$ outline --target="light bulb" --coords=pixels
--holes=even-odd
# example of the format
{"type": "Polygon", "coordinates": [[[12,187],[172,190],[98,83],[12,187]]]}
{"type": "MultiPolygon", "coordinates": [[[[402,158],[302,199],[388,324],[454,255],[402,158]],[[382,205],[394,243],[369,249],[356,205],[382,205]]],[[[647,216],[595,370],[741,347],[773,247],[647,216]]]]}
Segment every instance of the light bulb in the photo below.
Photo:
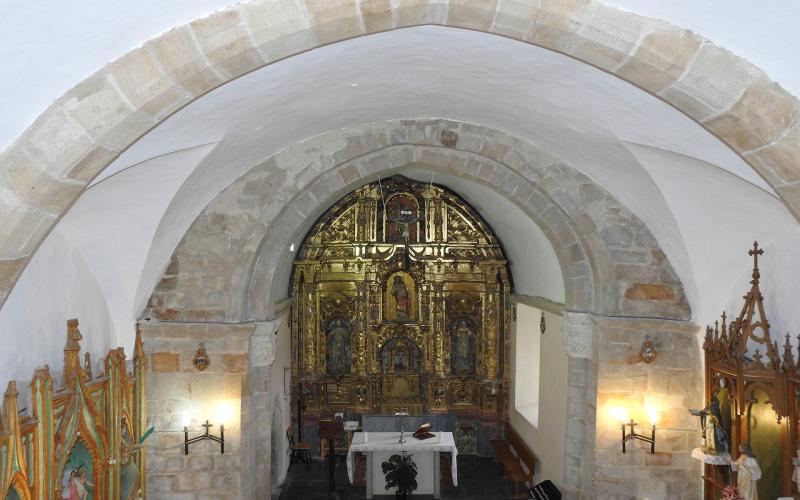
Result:
{"type": "Polygon", "coordinates": [[[187,410],[188,411],[184,411],[182,417],[181,422],[184,428],[185,427],[189,427],[189,426],[191,422],[191,413],[187,410]]]}
{"type": "Polygon", "coordinates": [[[232,407],[230,403],[226,401],[221,401],[217,406],[215,414],[216,420],[219,425],[230,425],[231,420],[233,416],[233,411],[232,407]]]}
{"type": "Polygon", "coordinates": [[[658,423],[659,415],[658,409],[654,406],[648,406],[647,408],[647,412],[650,423],[654,426],[658,423]]]}

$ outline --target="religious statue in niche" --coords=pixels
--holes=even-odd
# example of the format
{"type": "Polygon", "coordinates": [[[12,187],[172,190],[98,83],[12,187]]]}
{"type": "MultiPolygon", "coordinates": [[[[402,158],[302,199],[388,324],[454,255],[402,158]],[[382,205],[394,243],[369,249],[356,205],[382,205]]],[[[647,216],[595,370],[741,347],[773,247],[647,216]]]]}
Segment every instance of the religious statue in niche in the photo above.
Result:
{"type": "Polygon", "coordinates": [[[475,330],[474,325],[471,319],[462,317],[453,322],[451,329],[451,369],[453,374],[459,377],[465,377],[475,374],[475,330]]]}
{"type": "Polygon", "coordinates": [[[383,372],[396,373],[401,373],[418,372],[420,367],[420,350],[413,341],[403,338],[396,338],[387,342],[381,351],[381,364],[383,372]]]}
{"type": "Polygon", "coordinates": [[[404,194],[399,194],[390,198],[386,203],[386,230],[385,241],[391,243],[403,243],[407,245],[411,243],[417,243],[417,224],[421,219],[417,213],[417,204],[413,198],[404,194]]]}
{"type": "Polygon", "coordinates": [[[327,345],[327,357],[326,361],[327,373],[334,376],[340,376],[350,372],[351,358],[350,331],[350,326],[348,322],[342,318],[338,317],[330,321],[326,329],[327,345]]]}
{"type": "Polygon", "coordinates": [[[386,304],[384,312],[386,320],[390,322],[407,323],[416,321],[416,292],[413,278],[409,274],[402,272],[398,272],[390,275],[387,285],[386,304]]]}

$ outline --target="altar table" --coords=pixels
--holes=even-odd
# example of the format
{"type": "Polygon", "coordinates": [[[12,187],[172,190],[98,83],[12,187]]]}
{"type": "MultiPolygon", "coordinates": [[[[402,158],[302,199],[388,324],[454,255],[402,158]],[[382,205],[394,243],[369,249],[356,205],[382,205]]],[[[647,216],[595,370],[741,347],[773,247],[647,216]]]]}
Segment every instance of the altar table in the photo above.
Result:
{"type": "Polygon", "coordinates": [[[435,498],[440,498],[440,465],[439,456],[440,452],[448,452],[452,454],[452,463],[451,468],[453,484],[457,486],[457,451],[452,432],[435,432],[433,438],[419,440],[413,437],[411,433],[405,433],[406,443],[399,444],[400,432],[360,432],[354,434],[347,456],[347,469],[349,480],[353,482],[355,463],[354,453],[366,453],[366,498],[372,498],[374,494],[383,495],[392,494],[394,490],[385,490],[385,479],[380,465],[393,454],[403,451],[413,454],[413,459],[417,465],[417,478],[418,488],[413,492],[419,494],[433,494],[435,498]]]}

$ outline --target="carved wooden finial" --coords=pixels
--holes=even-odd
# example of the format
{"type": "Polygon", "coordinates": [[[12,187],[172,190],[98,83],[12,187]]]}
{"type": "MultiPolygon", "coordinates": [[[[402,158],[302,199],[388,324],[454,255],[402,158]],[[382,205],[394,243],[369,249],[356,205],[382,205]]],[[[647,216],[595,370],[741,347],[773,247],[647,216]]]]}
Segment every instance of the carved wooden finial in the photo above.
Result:
{"type": "Polygon", "coordinates": [[[2,418],[0,418],[0,431],[5,432],[10,432],[14,429],[14,421],[11,420],[17,418],[17,397],[18,393],[16,387],[16,381],[10,380],[4,395],[4,400],[2,410],[2,418]]]}
{"type": "Polygon", "coordinates": [[[794,368],[794,361],[790,339],[790,334],[787,332],[785,336],[784,351],[784,364],[787,370],[794,368]]]}
{"type": "Polygon", "coordinates": [[[754,264],[752,276],[754,282],[758,282],[760,275],[758,264],[758,257],[764,254],[763,249],[760,249],[757,241],[754,241],[753,245],[753,249],[749,250],[747,254],[754,258],[754,264]]]}
{"type": "Polygon", "coordinates": [[[78,327],[78,319],[71,319],[67,321],[67,338],[64,350],[64,377],[63,386],[71,388],[78,378],[82,377],[82,369],[80,359],[80,346],[79,341],[83,339],[78,327]]]}
{"type": "Polygon", "coordinates": [[[67,338],[65,348],[64,350],[80,350],[80,346],[79,341],[82,340],[82,336],[78,328],[78,319],[71,319],[67,321],[67,338]]]}
{"type": "Polygon", "coordinates": [[[84,373],[86,381],[91,381],[93,377],[92,372],[91,360],[91,356],[89,352],[84,353],[84,373]]]}

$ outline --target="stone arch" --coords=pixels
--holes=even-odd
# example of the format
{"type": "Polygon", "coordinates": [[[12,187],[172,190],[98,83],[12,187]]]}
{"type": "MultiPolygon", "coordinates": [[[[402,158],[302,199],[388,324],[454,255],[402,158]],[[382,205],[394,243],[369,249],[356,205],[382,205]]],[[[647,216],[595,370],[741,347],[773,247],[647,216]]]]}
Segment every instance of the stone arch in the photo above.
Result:
{"type": "Polygon", "coordinates": [[[196,219],[174,253],[169,268],[151,297],[143,316],[166,320],[239,321],[272,317],[274,302],[285,297],[280,276],[291,267],[290,242],[299,242],[312,221],[349,190],[409,165],[420,165],[476,182],[499,192],[521,208],[543,231],[555,249],[566,283],[566,305],[569,310],[615,315],[689,319],[690,312],[680,281],[649,230],[635,215],[583,174],[527,142],[483,126],[443,120],[399,120],[332,132],[293,145],[254,167],[218,195],[196,219]],[[455,144],[443,146],[442,137],[456,137],[455,144]]]}
{"type": "MultiPolygon", "coordinates": [[[[173,254],[169,270],[154,292],[144,315],[159,320],[238,322],[273,315],[272,303],[280,296],[273,277],[283,267],[290,268],[289,242],[304,236],[303,220],[311,220],[352,189],[405,166],[420,165],[479,183],[509,198],[542,228],[554,247],[566,281],[568,311],[565,315],[564,341],[569,360],[567,424],[563,481],[568,494],[603,497],[626,491],[646,496],[657,479],[658,470],[634,484],[604,463],[594,464],[595,457],[618,452],[617,432],[601,432],[604,420],[596,418],[602,407],[620,396],[632,401],[643,398],[642,390],[631,388],[631,377],[643,381],[640,387],[662,387],[667,373],[671,384],[686,388],[686,400],[696,401],[702,392],[696,334],[680,281],[647,227],[634,214],[586,176],[532,144],[481,125],[434,119],[384,121],[352,129],[333,131],[293,145],[253,167],[224,190],[198,216],[173,254]],[[628,359],[646,333],[669,349],[660,359],[662,371],[628,365],[628,359]],[[628,384],[621,392],[616,384],[619,379],[628,384]]],[[[698,483],[692,468],[680,466],[674,483],[695,488],[698,483]]],[[[684,399],[671,398],[669,412],[685,407],[684,399]]]]}
{"type": "Polygon", "coordinates": [[[107,65],[59,98],[2,154],[0,176],[3,192],[0,208],[5,222],[0,237],[0,297],[4,301],[26,264],[54,223],[65,213],[89,181],[135,141],[180,108],[224,83],[271,63],[323,45],[383,31],[430,24],[481,31],[523,41],[572,57],[611,73],[660,98],[693,119],[729,145],[771,185],[794,215],[800,219],[800,126],[795,119],[800,111],[800,101],[774,82],[759,68],[688,30],[608,6],[596,0],[555,0],[514,2],[462,0],[399,0],[395,2],[343,0],[256,0],[223,10],[169,31],[107,65]]]}

